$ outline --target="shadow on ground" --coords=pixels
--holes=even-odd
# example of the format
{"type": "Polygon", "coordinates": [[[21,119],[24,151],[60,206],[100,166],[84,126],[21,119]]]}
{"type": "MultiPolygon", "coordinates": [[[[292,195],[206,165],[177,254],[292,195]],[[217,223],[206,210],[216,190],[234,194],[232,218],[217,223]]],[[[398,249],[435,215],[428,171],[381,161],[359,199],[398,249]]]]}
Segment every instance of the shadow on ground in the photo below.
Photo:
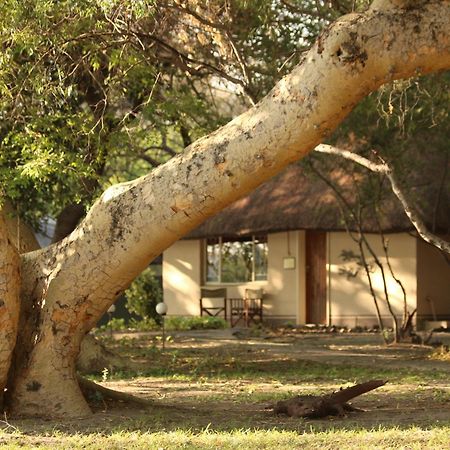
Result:
{"type": "MultiPolygon", "coordinates": [[[[410,346],[384,347],[377,335],[323,335],[287,336],[268,338],[234,339],[228,330],[213,333],[181,333],[175,335],[163,353],[152,335],[127,336],[117,335],[109,344],[120,352],[133,358],[141,370],[127,373],[110,373],[103,385],[149,400],[149,405],[145,406],[97,398],[92,404],[95,413],[91,418],[64,422],[25,420],[3,421],[3,428],[12,431],[14,427],[26,434],[38,434],[58,430],[65,433],[80,433],[130,431],[154,432],[163,430],[228,431],[247,429],[288,430],[307,432],[342,429],[351,430],[386,428],[408,428],[412,426],[423,428],[450,426],[450,362],[430,359],[430,349],[410,346]],[[377,378],[390,380],[387,385],[355,400],[354,405],[367,411],[346,416],[314,420],[299,419],[274,415],[270,408],[277,400],[300,394],[315,394],[326,393],[353,383],[377,378]]],[[[448,335],[439,336],[443,341],[450,340],[448,335]]]]}

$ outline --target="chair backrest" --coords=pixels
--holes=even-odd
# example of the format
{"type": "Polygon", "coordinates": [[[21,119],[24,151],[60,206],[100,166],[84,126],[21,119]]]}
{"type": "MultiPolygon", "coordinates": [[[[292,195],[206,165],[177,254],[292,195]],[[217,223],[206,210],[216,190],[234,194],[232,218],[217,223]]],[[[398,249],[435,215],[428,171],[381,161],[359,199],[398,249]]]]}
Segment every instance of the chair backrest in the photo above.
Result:
{"type": "Polygon", "coordinates": [[[264,294],[263,291],[263,289],[246,289],[245,292],[245,298],[250,299],[262,299],[264,294]]]}
{"type": "Polygon", "coordinates": [[[227,298],[227,289],[225,288],[211,289],[206,289],[202,288],[201,291],[201,298],[227,298]]]}

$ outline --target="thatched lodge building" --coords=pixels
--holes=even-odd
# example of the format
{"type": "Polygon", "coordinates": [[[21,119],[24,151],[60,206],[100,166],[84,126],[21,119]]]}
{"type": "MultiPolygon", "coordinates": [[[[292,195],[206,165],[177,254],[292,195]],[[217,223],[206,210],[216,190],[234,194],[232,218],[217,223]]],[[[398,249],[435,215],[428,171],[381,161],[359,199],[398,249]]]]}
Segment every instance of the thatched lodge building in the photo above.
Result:
{"type": "MultiPolygon", "coordinates": [[[[163,254],[163,287],[169,315],[191,316],[200,314],[199,300],[202,288],[226,288],[228,298],[244,298],[246,289],[262,289],[264,296],[264,321],[298,324],[310,323],[344,325],[351,327],[377,325],[374,302],[370,292],[366,271],[362,265],[358,245],[347,232],[347,227],[354,231],[358,226],[353,220],[344,222],[342,201],[338,201],[332,188],[319,178],[306,175],[299,164],[292,164],[280,174],[205,222],[186,237],[172,245],[163,254]]],[[[433,320],[450,320],[450,263],[440,252],[417,237],[399,202],[389,193],[383,201],[383,208],[378,220],[370,211],[363,216],[361,224],[366,238],[385,270],[386,288],[396,315],[402,316],[404,309],[404,295],[398,279],[404,288],[409,311],[417,310],[417,324],[433,320]],[[396,278],[390,274],[381,237],[380,230],[387,239],[389,261],[396,278]]],[[[371,278],[382,316],[389,323],[390,317],[384,295],[383,277],[371,254],[366,252],[371,278]]],[[[433,216],[433,228],[446,235],[450,229],[450,193],[440,191],[441,205],[438,216],[433,216]]],[[[337,187],[342,189],[344,199],[355,204],[355,194],[349,187],[354,183],[354,176],[337,169],[331,172],[331,178],[337,187]]],[[[436,210],[431,202],[417,201],[416,205],[423,217],[431,217],[436,210]]]]}

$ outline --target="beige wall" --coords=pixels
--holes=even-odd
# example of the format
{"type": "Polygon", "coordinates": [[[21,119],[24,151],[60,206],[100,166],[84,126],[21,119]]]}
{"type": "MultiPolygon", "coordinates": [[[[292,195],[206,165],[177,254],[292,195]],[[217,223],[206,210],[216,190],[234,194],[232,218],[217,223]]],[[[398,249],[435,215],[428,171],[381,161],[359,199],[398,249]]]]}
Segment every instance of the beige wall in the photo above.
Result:
{"type": "Polygon", "coordinates": [[[200,279],[201,281],[201,253],[199,240],[180,240],[175,243],[164,252],[163,259],[163,280],[164,300],[168,307],[168,315],[180,315],[184,316],[199,315],[200,279]]]}
{"type": "MultiPolygon", "coordinates": [[[[418,298],[418,320],[428,319],[433,320],[433,315],[432,303],[438,320],[450,320],[450,265],[446,260],[439,250],[426,243],[422,240],[417,240],[417,256],[418,264],[417,268],[418,286],[418,290],[417,294],[418,298]]],[[[450,240],[450,236],[446,237],[450,240]]]]}
{"type": "MultiPolygon", "coordinates": [[[[357,272],[357,265],[353,262],[345,262],[341,256],[342,251],[351,250],[358,255],[358,247],[345,232],[341,232],[329,233],[328,246],[328,253],[329,263],[327,267],[329,278],[329,302],[328,311],[330,319],[330,323],[351,326],[370,326],[376,324],[375,307],[370,292],[366,274],[362,268],[357,273],[354,277],[349,278],[340,271],[345,268],[357,272]]],[[[417,288],[416,277],[416,239],[406,234],[397,234],[387,235],[389,242],[389,259],[395,274],[401,281],[405,288],[410,312],[415,308],[417,288]]],[[[368,241],[385,267],[389,296],[395,312],[398,316],[402,316],[403,306],[403,295],[400,287],[389,273],[379,235],[368,235],[368,241]]],[[[381,271],[373,264],[373,271],[371,274],[375,290],[379,299],[379,303],[382,316],[386,319],[386,324],[390,325],[390,317],[384,297],[381,271]]],[[[368,259],[372,264],[374,259],[369,256],[368,259]]]]}
{"type": "MultiPolygon", "coordinates": [[[[268,280],[237,284],[209,284],[201,287],[226,287],[228,297],[243,297],[246,289],[263,289],[265,293],[264,312],[267,318],[295,323],[304,319],[304,307],[298,307],[305,302],[298,302],[299,296],[304,295],[304,286],[300,289],[301,275],[304,270],[303,256],[304,252],[304,232],[293,231],[288,233],[286,232],[269,234],[268,239],[269,254],[268,259],[268,280]],[[295,258],[296,264],[295,269],[283,269],[283,258],[289,254],[295,258]]],[[[199,315],[199,297],[202,280],[201,263],[202,244],[200,240],[185,240],[177,242],[164,252],[163,263],[163,275],[164,301],[168,304],[168,315],[199,315]]]]}
{"type": "Polygon", "coordinates": [[[288,237],[288,232],[268,234],[269,254],[268,279],[265,289],[267,296],[266,306],[268,315],[274,319],[288,321],[297,323],[299,314],[298,309],[298,301],[300,294],[299,262],[300,246],[300,237],[304,232],[290,231],[288,237]],[[295,269],[283,269],[283,259],[288,256],[295,257],[295,269]]]}
{"type": "MultiPolygon", "coordinates": [[[[274,320],[295,322],[300,324],[305,322],[305,276],[304,243],[305,233],[301,231],[291,231],[278,233],[269,234],[268,239],[269,253],[267,281],[237,284],[209,284],[203,287],[227,287],[228,297],[243,297],[246,288],[262,288],[265,293],[265,316],[274,320]],[[296,265],[295,269],[283,269],[283,258],[290,255],[295,258],[296,265]]],[[[373,325],[377,323],[373,301],[369,292],[367,279],[363,269],[354,277],[349,279],[340,273],[341,268],[356,269],[355,264],[343,261],[340,255],[343,250],[352,250],[358,252],[356,244],[343,232],[328,233],[327,245],[328,301],[328,315],[331,323],[345,325],[352,327],[356,325],[373,325]]],[[[202,246],[200,240],[185,240],[177,242],[164,252],[163,271],[164,299],[168,306],[170,315],[198,315],[200,290],[202,279],[202,246]]],[[[416,300],[416,239],[405,234],[389,235],[390,260],[395,273],[401,280],[407,292],[408,303],[411,310],[415,308],[416,300]]],[[[403,309],[403,296],[400,288],[390,275],[387,275],[389,292],[396,313],[401,316],[403,309]]],[[[380,240],[377,235],[371,235],[367,238],[383,262],[385,262],[380,240]]],[[[383,299],[382,281],[379,269],[371,274],[379,298],[383,299]]],[[[423,277],[422,290],[427,286],[431,289],[434,278],[423,277]]],[[[380,300],[380,307],[386,320],[390,320],[384,300],[380,300]]],[[[429,257],[424,260],[423,267],[430,267],[429,257]]],[[[421,249],[419,254],[427,253],[427,249],[421,249]]],[[[441,281],[450,279],[440,276],[441,281]]],[[[436,292],[428,290],[436,296],[436,292]]]]}

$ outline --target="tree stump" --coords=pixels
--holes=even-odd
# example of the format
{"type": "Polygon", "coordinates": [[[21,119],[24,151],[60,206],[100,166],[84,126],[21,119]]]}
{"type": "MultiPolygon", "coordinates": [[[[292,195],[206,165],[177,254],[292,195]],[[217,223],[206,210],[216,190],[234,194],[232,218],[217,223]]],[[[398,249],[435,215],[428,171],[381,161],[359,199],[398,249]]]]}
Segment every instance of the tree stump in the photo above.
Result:
{"type": "Polygon", "coordinates": [[[346,412],[363,411],[355,408],[347,402],[354,398],[386,384],[387,381],[379,380],[372,380],[367,382],[358,384],[354,386],[340,390],[331,394],[320,396],[315,396],[309,395],[303,396],[299,396],[286,400],[277,402],[273,409],[275,414],[285,414],[292,417],[319,418],[330,416],[343,416],[346,412]]]}

